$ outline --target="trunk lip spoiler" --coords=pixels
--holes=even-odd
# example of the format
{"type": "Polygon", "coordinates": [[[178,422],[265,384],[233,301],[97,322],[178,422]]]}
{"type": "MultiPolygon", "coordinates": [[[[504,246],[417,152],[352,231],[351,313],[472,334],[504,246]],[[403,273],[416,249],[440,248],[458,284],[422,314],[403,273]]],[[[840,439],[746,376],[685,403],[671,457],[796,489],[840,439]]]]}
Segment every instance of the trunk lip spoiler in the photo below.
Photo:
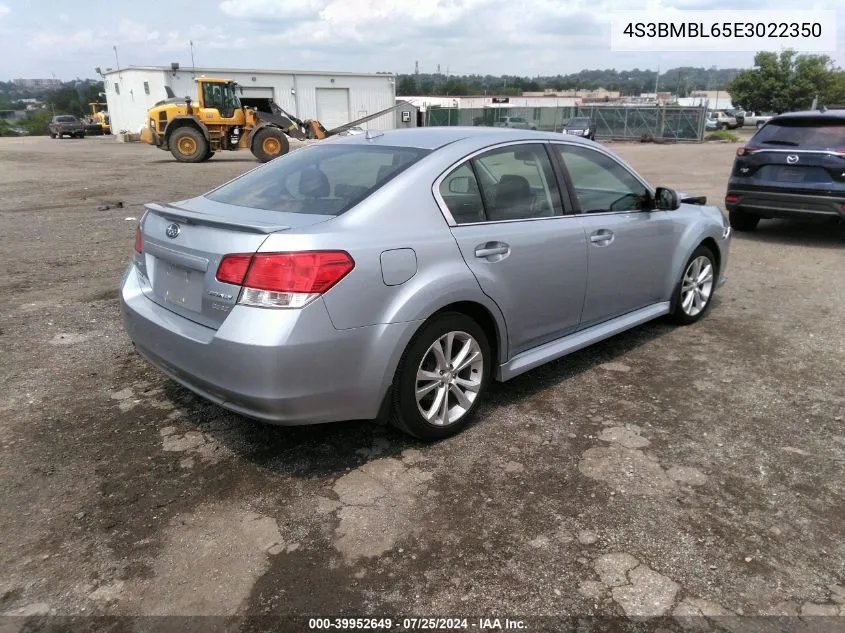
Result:
{"type": "Polygon", "coordinates": [[[231,220],[220,216],[203,213],[170,204],[148,203],[143,206],[149,211],[176,222],[180,221],[186,224],[197,223],[262,234],[268,234],[291,229],[291,226],[287,224],[237,220],[231,220]]]}

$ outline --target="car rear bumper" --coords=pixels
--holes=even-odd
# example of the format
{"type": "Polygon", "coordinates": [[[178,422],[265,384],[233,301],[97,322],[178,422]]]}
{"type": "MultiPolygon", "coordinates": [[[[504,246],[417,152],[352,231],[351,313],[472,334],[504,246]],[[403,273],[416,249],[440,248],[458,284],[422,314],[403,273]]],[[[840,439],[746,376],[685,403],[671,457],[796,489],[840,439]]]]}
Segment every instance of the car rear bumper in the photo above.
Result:
{"type": "Polygon", "coordinates": [[[333,326],[323,301],[319,299],[300,310],[277,310],[236,306],[219,329],[215,330],[190,321],[158,305],[143,294],[136,268],[130,264],[121,283],[120,300],[125,329],[140,355],[175,381],[206,399],[242,415],[281,425],[298,425],[377,417],[382,401],[393,378],[395,351],[404,349],[412,323],[388,324],[341,330],[333,326]]]}
{"type": "Polygon", "coordinates": [[[820,195],[813,193],[780,192],[771,190],[759,191],[734,188],[728,186],[727,196],[736,196],[740,199],[736,202],[726,202],[727,211],[742,211],[765,218],[816,218],[845,219],[845,192],[838,196],[820,195]]]}

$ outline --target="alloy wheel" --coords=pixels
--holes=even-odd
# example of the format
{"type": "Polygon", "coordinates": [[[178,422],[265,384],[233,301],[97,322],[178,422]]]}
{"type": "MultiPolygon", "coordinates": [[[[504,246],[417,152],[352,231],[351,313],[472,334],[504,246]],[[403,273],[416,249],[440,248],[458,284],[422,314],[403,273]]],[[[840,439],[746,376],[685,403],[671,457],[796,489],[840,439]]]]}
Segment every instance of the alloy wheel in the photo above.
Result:
{"type": "Polygon", "coordinates": [[[707,306],[712,294],[714,279],[714,272],[712,263],[708,257],[701,255],[691,261],[684,274],[681,290],[681,307],[687,316],[694,317],[701,313],[707,306]]]}
{"type": "Polygon", "coordinates": [[[424,419],[429,423],[436,426],[448,426],[460,420],[472,406],[481,388],[484,368],[484,360],[481,347],[474,337],[464,331],[451,331],[436,339],[423,356],[416,375],[415,392],[418,410],[424,419]]]}

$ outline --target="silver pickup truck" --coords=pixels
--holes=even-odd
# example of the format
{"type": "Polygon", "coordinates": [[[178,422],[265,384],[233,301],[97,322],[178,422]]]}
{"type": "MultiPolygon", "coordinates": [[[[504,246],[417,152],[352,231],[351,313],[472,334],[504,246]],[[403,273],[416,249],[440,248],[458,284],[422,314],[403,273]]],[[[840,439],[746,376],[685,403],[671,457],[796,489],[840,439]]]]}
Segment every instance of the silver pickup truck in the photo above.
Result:
{"type": "Polygon", "coordinates": [[[759,128],[771,119],[775,115],[767,114],[763,114],[759,112],[751,111],[744,111],[741,116],[743,121],[742,126],[745,127],[754,127],[759,128]]]}

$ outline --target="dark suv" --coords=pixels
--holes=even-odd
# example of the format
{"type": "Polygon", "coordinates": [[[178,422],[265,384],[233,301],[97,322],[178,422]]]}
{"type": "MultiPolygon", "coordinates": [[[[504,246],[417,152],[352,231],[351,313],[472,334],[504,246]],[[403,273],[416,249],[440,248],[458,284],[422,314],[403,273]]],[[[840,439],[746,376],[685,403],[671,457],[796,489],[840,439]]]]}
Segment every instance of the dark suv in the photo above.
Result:
{"type": "Polygon", "coordinates": [[[48,126],[52,138],[61,138],[64,136],[68,136],[80,138],[84,138],[86,131],[86,126],[81,120],[74,116],[70,115],[59,115],[53,117],[48,126]]]}
{"type": "Polygon", "coordinates": [[[562,132],[565,134],[580,136],[591,140],[595,140],[596,126],[588,117],[575,117],[566,122],[563,127],[562,132]]]}
{"type": "Polygon", "coordinates": [[[845,109],[789,113],[774,117],[757,131],[744,147],[738,149],[729,181],[725,201],[732,227],[740,231],[753,231],[761,218],[808,218],[845,220],[845,109]]]}

